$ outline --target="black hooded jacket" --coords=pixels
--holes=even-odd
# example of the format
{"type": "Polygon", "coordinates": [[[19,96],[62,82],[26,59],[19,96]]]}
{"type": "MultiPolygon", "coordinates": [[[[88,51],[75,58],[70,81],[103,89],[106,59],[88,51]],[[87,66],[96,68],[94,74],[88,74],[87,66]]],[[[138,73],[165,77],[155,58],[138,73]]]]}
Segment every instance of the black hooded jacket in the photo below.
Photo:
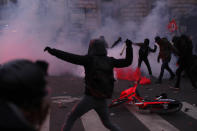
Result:
{"type": "Polygon", "coordinates": [[[139,58],[143,60],[143,59],[147,59],[148,56],[150,52],[154,52],[152,53],[156,52],[157,48],[156,44],[154,47],[154,49],[150,48],[149,45],[149,39],[146,38],[144,41],[144,43],[137,43],[133,44],[136,45],[140,47],[139,51],[138,55],[139,53],[139,58]]]}
{"type": "Polygon", "coordinates": [[[113,69],[114,67],[118,68],[125,67],[129,66],[132,62],[133,56],[133,51],[131,46],[126,47],[126,58],[124,59],[116,59],[112,57],[108,57],[107,55],[107,51],[104,44],[101,40],[97,39],[90,43],[87,55],[78,55],[70,53],[55,49],[49,49],[48,52],[53,55],[61,59],[71,63],[84,66],[85,70],[85,85],[86,83],[85,93],[86,95],[90,95],[99,98],[111,98],[114,86],[114,78],[113,69]]]}
{"type": "Polygon", "coordinates": [[[139,55],[140,59],[146,59],[147,58],[149,53],[152,52],[154,52],[152,53],[156,52],[157,47],[155,45],[154,49],[150,48],[149,45],[147,45],[143,44],[142,46],[141,44],[139,51],[139,55]]]}
{"type": "Polygon", "coordinates": [[[185,69],[190,68],[188,67],[192,67],[191,66],[195,60],[195,55],[193,55],[193,47],[192,42],[189,38],[189,37],[185,35],[181,35],[180,37],[175,36],[172,41],[174,42],[174,46],[177,50],[177,53],[176,53],[179,57],[178,62],[177,60],[177,64],[181,66],[185,69]]]}

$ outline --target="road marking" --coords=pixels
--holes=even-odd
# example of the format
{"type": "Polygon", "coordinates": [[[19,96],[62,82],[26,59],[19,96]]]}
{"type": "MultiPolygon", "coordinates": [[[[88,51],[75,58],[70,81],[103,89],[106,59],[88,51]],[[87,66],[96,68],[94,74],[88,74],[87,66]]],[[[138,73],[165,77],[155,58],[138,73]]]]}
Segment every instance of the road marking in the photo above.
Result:
{"type": "MultiPolygon", "coordinates": [[[[60,104],[73,102],[82,99],[80,98],[68,96],[55,96],[57,97],[52,97],[51,99],[53,104],[54,103],[60,103],[60,104]]],[[[50,129],[50,110],[49,112],[44,123],[43,124],[40,131],[49,131],[50,129]]]]}
{"type": "Polygon", "coordinates": [[[49,131],[50,125],[50,111],[49,114],[48,114],[46,119],[42,126],[40,131],[49,131]]]}
{"type": "Polygon", "coordinates": [[[182,111],[186,114],[195,119],[197,119],[197,107],[194,106],[186,102],[182,102],[183,106],[181,110],[182,111]]]}
{"type": "Polygon", "coordinates": [[[82,98],[68,96],[55,96],[57,97],[53,97],[51,98],[53,103],[68,103],[80,100],[82,98]]]}
{"type": "Polygon", "coordinates": [[[83,115],[81,118],[85,131],[109,131],[109,130],[105,128],[96,112],[94,110],[90,110],[90,111],[83,115]]]}
{"type": "Polygon", "coordinates": [[[134,106],[130,105],[125,105],[128,110],[137,117],[140,121],[141,122],[151,131],[179,131],[178,129],[169,123],[161,117],[160,116],[156,114],[144,113],[143,114],[139,112],[138,113],[138,109],[137,107],[133,105],[134,106]]]}

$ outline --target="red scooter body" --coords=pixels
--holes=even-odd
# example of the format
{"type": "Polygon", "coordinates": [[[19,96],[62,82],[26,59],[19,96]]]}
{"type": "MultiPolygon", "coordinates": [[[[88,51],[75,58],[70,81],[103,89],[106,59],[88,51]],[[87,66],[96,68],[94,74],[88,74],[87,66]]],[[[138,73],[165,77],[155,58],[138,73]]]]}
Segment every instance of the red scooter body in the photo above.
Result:
{"type": "MultiPolygon", "coordinates": [[[[176,112],[181,110],[182,106],[182,103],[176,100],[171,99],[167,99],[167,96],[165,95],[161,95],[158,97],[152,100],[148,100],[143,98],[144,97],[140,97],[138,91],[137,93],[138,82],[135,82],[133,87],[129,87],[131,88],[125,90],[122,92],[121,93],[119,98],[118,99],[114,99],[110,105],[109,104],[110,109],[112,107],[114,107],[123,103],[131,103],[139,107],[139,109],[150,110],[152,112],[164,114],[176,112]]],[[[139,82],[140,84],[140,81],[139,82]]]]}

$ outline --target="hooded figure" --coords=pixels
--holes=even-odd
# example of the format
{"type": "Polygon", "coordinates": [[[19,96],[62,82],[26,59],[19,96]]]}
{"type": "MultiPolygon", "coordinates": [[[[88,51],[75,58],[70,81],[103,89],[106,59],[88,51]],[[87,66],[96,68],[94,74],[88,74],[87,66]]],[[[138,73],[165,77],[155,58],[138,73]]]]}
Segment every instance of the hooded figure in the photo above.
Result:
{"type": "Polygon", "coordinates": [[[38,128],[40,128],[48,112],[49,105],[45,99],[47,95],[45,76],[43,71],[37,64],[32,62],[28,60],[16,60],[3,64],[0,68],[0,117],[0,131],[38,131],[38,128]]]}
{"type": "Polygon", "coordinates": [[[155,53],[153,52],[156,52],[157,47],[158,46],[154,45],[154,49],[150,48],[149,45],[149,39],[146,38],[144,41],[144,43],[136,43],[135,45],[139,46],[140,47],[139,52],[138,64],[138,68],[142,67],[141,66],[141,64],[143,61],[146,65],[149,72],[149,75],[152,76],[152,72],[148,58],[149,53],[151,52],[155,53]]]}
{"type": "Polygon", "coordinates": [[[177,49],[177,54],[179,57],[177,63],[178,67],[176,71],[177,80],[176,81],[174,89],[179,90],[180,90],[181,74],[184,70],[185,71],[189,78],[192,84],[193,88],[193,90],[196,90],[197,88],[196,79],[197,75],[197,68],[196,70],[197,64],[197,55],[196,57],[193,53],[193,48],[192,41],[189,37],[185,35],[181,35],[180,37],[176,36],[174,36],[172,40],[176,49],[177,49]]]}
{"type": "Polygon", "coordinates": [[[107,54],[106,45],[105,47],[106,42],[101,39],[93,39],[95,40],[91,40],[89,44],[88,53],[88,55],[93,56],[107,56],[107,54]]]}
{"type": "Polygon", "coordinates": [[[108,57],[106,48],[105,44],[107,44],[101,39],[95,39],[90,41],[89,47],[87,55],[78,55],[70,53],[55,49],[51,49],[50,47],[46,47],[43,51],[47,51],[51,54],[65,61],[75,64],[83,66],[85,70],[85,93],[83,98],[75,107],[70,114],[66,123],[63,128],[63,131],[70,131],[76,119],[81,117],[84,114],[90,110],[93,109],[97,112],[103,123],[106,128],[113,131],[119,131],[120,129],[111,123],[109,119],[108,108],[107,104],[106,99],[111,98],[113,92],[114,84],[114,80],[113,69],[114,67],[118,68],[125,67],[129,66],[132,62],[133,55],[133,51],[131,46],[132,42],[129,40],[126,41],[127,45],[126,54],[126,58],[122,59],[116,59],[112,57],[108,57]]]}

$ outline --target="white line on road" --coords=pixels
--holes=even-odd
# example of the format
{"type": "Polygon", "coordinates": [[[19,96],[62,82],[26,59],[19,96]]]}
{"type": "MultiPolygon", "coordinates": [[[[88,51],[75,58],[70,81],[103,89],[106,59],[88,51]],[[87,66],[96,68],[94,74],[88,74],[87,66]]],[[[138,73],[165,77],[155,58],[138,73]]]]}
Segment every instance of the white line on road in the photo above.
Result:
{"type": "Polygon", "coordinates": [[[57,97],[53,97],[51,98],[53,103],[68,103],[80,100],[81,98],[74,97],[68,96],[55,96],[57,97]]]}
{"type": "Polygon", "coordinates": [[[186,102],[182,102],[183,106],[181,110],[186,114],[195,119],[197,119],[197,107],[194,106],[186,102]]]}
{"type": "Polygon", "coordinates": [[[50,111],[45,121],[42,126],[40,131],[49,131],[50,125],[50,111]]]}
{"type": "Polygon", "coordinates": [[[137,117],[140,121],[141,122],[151,131],[179,131],[178,129],[169,123],[161,117],[159,115],[155,114],[148,114],[150,113],[143,114],[138,112],[137,110],[138,110],[136,106],[134,105],[125,105],[128,110],[137,117]]]}
{"type": "Polygon", "coordinates": [[[85,131],[109,131],[109,130],[105,128],[96,112],[94,110],[90,110],[90,111],[83,115],[81,118],[85,131]]]}

